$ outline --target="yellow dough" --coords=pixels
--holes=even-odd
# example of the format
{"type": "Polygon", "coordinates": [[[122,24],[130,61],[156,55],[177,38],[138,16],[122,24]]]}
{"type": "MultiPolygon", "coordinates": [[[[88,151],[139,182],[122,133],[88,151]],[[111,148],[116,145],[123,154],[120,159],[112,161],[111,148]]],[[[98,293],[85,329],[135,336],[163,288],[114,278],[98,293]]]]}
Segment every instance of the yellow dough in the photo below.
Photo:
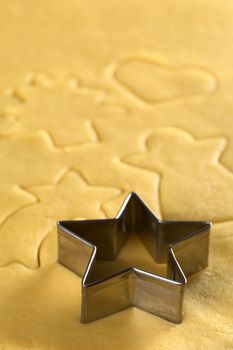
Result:
{"type": "MultiPolygon", "coordinates": [[[[0,42],[1,46],[0,65],[0,188],[1,192],[0,211],[0,349],[8,350],[33,349],[86,350],[125,349],[142,350],[233,349],[233,263],[233,70],[232,66],[233,6],[232,1],[168,0],[159,1],[87,0],[51,0],[35,2],[29,0],[13,1],[2,0],[0,4],[0,42]],[[81,291],[79,277],[57,263],[57,243],[56,220],[87,218],[105,218],[115,216],[129,191],[136,191],[160,218],[172,220],[208,220],[214,222],[211,234],[209,268],[189,278],[184,305],[184,321],[178,326],[137,309],[132,308],[86,325],[80,323],[81,291]]],[[[131,264],[164,275],[167,266],[156,265],[136,236],[132,235],[115,262],[109,262],[109,271],[131,264]]]]}

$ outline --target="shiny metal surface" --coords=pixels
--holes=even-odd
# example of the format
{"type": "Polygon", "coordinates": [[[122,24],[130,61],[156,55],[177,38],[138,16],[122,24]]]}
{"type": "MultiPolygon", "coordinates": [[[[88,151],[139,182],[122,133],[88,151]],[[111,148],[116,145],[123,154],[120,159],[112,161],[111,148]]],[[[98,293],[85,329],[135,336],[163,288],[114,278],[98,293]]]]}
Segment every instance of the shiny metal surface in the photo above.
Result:
{"type": "Polygon", "coordinates": [[[87,323],[122,310],[130,306],[134,306],[173,322],[178,323],[182,322],[182,308],[184,292],[187,281],[186,277],[208,266],[209,235],[211,224],[207,222],[165,221],[158,219],[137,194],[132,192],[126,198],[116,218],[111,219],[62,221],[58,222],[58,261],[77,274],[82,277],[82,299],[81,322],[87,323]],[[98,261],[102,260],[111,261],[115,259],[131,233],[137,233],[143,243],[153,257],[155,263],[167,263],[167,278],[133,267],[129,267],[123,270],[109,274],[102,278],[97,277],[104,271],[98,271],[98,261]]]}

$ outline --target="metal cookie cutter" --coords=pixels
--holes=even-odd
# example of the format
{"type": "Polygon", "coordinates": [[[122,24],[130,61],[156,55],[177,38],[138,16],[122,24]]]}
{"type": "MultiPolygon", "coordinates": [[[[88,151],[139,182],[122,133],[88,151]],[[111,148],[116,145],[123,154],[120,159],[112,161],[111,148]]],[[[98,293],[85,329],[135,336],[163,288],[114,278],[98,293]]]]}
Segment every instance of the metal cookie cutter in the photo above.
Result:
{"type": "Polygon", "coordinates": [[[169,221],[159,220],[137,194],[132,191],[126,198],[120,210],[115,218],[110,219],[62,221],[58,222],[58,258],[59,262],[82,277],[82,293],[81,322],[87,323],[127,308],[130,306],[134,306],[173,322],[178,323],[182,322],[182,309],[184,290],[187,283],[186,277],[207,267],[208,263],[209,237],[211,223],[201,221],[169,221]],[[157,263],[167,263],[167,278],[134,267],[130,267],[115,273],[111,273],[103,278],[98,278],[98,261],[105,260],[114,260],[131,233],[137,233],[141,240],[157,263]]]}

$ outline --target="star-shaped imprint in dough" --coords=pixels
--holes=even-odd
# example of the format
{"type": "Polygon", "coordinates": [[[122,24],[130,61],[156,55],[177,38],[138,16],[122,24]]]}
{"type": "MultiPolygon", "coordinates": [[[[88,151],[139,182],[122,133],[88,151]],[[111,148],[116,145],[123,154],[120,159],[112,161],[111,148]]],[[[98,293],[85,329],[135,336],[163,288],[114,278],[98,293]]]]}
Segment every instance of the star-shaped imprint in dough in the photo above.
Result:
{"type": "MultiPolygon", "coordinates": [[[[13,135],[25,132],[34,132],[40,130],[46,130],[51,136],[55,145],[61,147],[69,145],[92,141],[97,141],[98,137],[93,126],[93,121],[104,116],[120,115],[125,113],[124,107],[117,105],[114,98],[109,96],[106,91],[81,85],[70,79],[65,80],[62,82],[55,78],[43,76],[43,83],[36,75],[32,85],[28,85],[17,88],[14,91],[15,100],[20,101],[13,117],[11,112],[12,108],[10,102],[7,106],[7,111],[0,120],[0,134],[5,135],[13,135]]],[[[0,101],[0,114],[1,112],[1,99],[0,101]]]]}
{"type": "Polygon", "coordinates": [[[120,194],[120,192],[117,188],[104,186],[92,186],[77,172],[70,170],[63,174],[55,184],[45,185],[40,185],[27,187],[28,193],[31,197],[36,199],[33,203],[18,210],[3,222],[0,232],[0,244],[1,248],[0,263],[1,267],[13,261],[18,261],[31,268],[38,268],[38,257],[40,246],[46,236],[54,227],[54,222],[60,218],[67,218],[71,219],[79,217],[89,218],[94,216],[100,218],[106,217],[102,209],[102,204],[106,201],[120,194]]]}
{"type": "Polygon", "coordinates": [[[198,221],[189,222],[181,221],[165,221],[159,220],[136,193],[132,192],[127,197],[116,217],[111,219],[62,221],[58,222],[58,235],[59,239],[58,250],[58,261],[82,277],[82,302],[81,321],[87,323],[127,308],[130,306],[134,306],[173,322],[179,323],[182,319],[182,308],[184,289],[187,282],[186,277],[208,266],[208,254],[210,223],[198,221]],[[167,276],[163,277],[132,266],[126,268],[113,273],[105,272],[98,262],[116,259],[117,255],[132,233],[136,233],[140,238],[157,263],[167,263],[167,276]]]}

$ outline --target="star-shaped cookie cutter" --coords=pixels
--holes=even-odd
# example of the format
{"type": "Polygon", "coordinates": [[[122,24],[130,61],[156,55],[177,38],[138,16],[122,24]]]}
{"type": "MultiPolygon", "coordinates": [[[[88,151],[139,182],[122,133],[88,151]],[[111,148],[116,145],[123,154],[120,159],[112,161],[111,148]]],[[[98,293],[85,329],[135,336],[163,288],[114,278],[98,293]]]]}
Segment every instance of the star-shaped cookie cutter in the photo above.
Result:
{"type": "Polygon", "coordinates": [[[82,277],[82,291],[81,322],[87,323],[130,307],[134,306],[172,322],[178,323],[182,322],[182,309],[184,292],[187,281],[186,277],[203,269],[208,266],[209,236],[211,223],[200,221],[166,221],[158,219],[138,195],[133,192],[128,194],[116,217],[109,219],[58,221],[58,261],[66,267],[82,277]],[[156,263],[167,263],[167,278],[134,267],[130,267],[102,278],[96,278],[96,260],[114,260],[131,233],[137,233],[144,244],[154,259],[156,263]]]}

